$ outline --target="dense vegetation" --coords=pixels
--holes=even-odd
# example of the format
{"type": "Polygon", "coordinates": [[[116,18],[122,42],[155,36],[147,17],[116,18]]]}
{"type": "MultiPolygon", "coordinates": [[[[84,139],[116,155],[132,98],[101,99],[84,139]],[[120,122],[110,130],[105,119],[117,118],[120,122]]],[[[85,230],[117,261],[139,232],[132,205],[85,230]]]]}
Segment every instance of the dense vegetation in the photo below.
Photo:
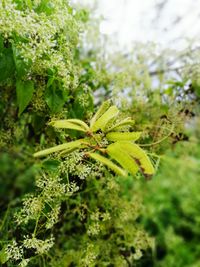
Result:
{"type": "Polygon", "coordinates": [[[136,46],[129,56],[119,53],[103,56],[102,48],[90,42],[89,33],[92,23],[87,10],[76,10],[64,0],[6,0],[1,0],[0,5],[0,170],[0,266],[62,266],[128,266],[199,267],[200,238],[199,233],[200,222],[198,210],[200,199],[198,191],[199,186],[200,162],[199,100],[200,92],[198,63],[198,53],[194,58],[187,53],[184,66],[175,78],[162,70],[167,64],[165,54],[157,60],[154,51],[154,47],[136,46]],[[114,113],[108,114],[109,105],[102,113],[98,111],[101,103],[113,105],[114,113]],[[85,147],[82,142],[70,147],[75,140],[84,140],[83,131],[87,138],[85,147]],[[156,62],[157,71],[152,71],[148,64],[151,60],[156,62]],[[38,151],[43,151],[42,158],[32,157],[38,151]],[[59,148],[62,143],[68,144],[65,150],[59,148]],[[91,124],[95,117],[96,125],[92,128],[91,124]],[[152,77],[156,74],[156,87],[152,77]],[[53,150],[45,150],[55,146],[53,150]],[[153,173],[152,180],[148,180],[153,173]]]}

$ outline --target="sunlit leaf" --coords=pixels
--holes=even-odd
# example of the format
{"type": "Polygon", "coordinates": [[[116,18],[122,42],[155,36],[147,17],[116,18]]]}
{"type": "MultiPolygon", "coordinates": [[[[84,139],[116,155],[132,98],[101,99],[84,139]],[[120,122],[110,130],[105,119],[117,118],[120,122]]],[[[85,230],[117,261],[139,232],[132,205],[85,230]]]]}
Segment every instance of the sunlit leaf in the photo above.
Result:
{"type": "Polygon", "coordinates": [[[110,106],[111,102],[112,101],[108,100],[104,102],[103,103],[92,118],[90,122],[90,127],[92,128],[94,124],[97,120],[98,119],[105,113],[110,106]]]}
{"type": "Polygon", "coordinates": [[[87,132],[89,129],[89,128],[87,124],[81,120],[77,119],[68,119],[67,121],[72,123],[75,124],[79,125],[80,126],[86,130],[87,132]]]}
{"type": "Polygon", "coordinates": [[[106,138],[110,141],[124,141],[128,140],[135,141],[140,138],[141,134],[141,132],[109,132],[106,136],[106,138]]]}
{"type": "Polygon", "coordinates": [[[116,143],[112,143],[114,144],[109,145],[106,150],[109,156],[120,164],[124,169],[128,171],[133,175],[135,175],[139,169],[138,165],[136,163],[131,156],[126,153],[126,151],[121,148],[120,144],[116,143]]]}
{"type": "Polygon", "coordinates": [[[143,149],[142,149],[137,145],[131,142],[121,141],[122,142],[117,142],[117,146],[118,145],[129,155],[133,158],[138,165],[143,174],[148,177],[149,175],[149,177],[153,175],[155,171],[153,166],[149,158],[143,149]]]}
{"type": "Polygon", "coordinates": [[[126,176],[127,175],[126,171],[121,168],[112,162],[112,161],[105,157],[99,154],[95,153],[88,153],[89,156],[94,159],[101,162],[102,163],[108,167],[112,170],[117,174],[122,176],[126,176]]]}
{"type": "Polygon", "coordinates": [[[119,130],[124,128],[124,126],[130,126],[134,125],[135,121],[133,120],[129,117],[125,119],[124,119],[121,121],[112,126],[113,127],[108,128],[108,130],[106,130],[107,132],[114,131],[121,131],[119,130]]]}
{"type": "Polygon", "coordinates": [[[79,125],[75,123],[71,122],[68,120],[55,120],[57,121],[52,121],[48,124],[56,128],[71,129],[81,131],[86,132],[86,131],[85,127],[79,125]]]}
{"type": "Polygon", "coordinates": [[[63,150],[68,150],[76,148],[80,148],[84,141],[83,139],[79,139],[81,140],[74,141],[67,143],[66,143],[52,147],[35,153],[34,154],[33,156],[36,157],[40,157],[45,156],[52,153],[59,152],[63,150]]]}
{"type": "Polygon", "coordinates": [[[104,130],[104,129],[106,125],[110,120],[118,115],[119,111],[117,107],[115,106],[111,106],[99,119],[95,122],[91,128],[92,131],[95,132],[99,130],[99,129],[104,130]]]}

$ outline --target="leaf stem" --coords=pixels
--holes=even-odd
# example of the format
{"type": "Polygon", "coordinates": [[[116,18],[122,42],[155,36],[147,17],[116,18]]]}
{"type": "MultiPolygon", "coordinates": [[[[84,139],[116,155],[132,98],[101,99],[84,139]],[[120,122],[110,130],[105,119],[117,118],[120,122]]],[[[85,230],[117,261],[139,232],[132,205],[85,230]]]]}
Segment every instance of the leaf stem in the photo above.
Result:
{"type": "Polygon", "coordinates": [[[161,139],[155,142],[148,144],[136,144],[143,147],[152,146],[156,145],[164,141],[165,140],[173,133],[174,129],[174,125],[172,125],[170,132],[164,137],[161,139]]]}

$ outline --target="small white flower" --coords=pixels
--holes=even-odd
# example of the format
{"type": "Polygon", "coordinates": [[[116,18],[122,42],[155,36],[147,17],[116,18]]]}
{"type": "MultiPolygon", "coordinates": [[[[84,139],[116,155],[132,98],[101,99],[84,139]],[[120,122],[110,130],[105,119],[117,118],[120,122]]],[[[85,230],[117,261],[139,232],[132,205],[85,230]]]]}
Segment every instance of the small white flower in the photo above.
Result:
{"type": "Polygon", "coordinates": [[[43,254],[49,251],[49,250],[54,244],[54,238],[52,237],[48,239],[44,240],[38,239],[34,237],[30,238],[28,238],[24,240],[23,244],[25,245],[23,246],[29,249],[35,249],[37,254],[43,254]]]}
{"type": "Polygon", "coordinates": [[[6,250],[7,258],[13,260],[20,260],[22,258],[23,252],[23,247],[18,245],[16,241],[14,240],[9,244],[7,245],[6,250]]]}

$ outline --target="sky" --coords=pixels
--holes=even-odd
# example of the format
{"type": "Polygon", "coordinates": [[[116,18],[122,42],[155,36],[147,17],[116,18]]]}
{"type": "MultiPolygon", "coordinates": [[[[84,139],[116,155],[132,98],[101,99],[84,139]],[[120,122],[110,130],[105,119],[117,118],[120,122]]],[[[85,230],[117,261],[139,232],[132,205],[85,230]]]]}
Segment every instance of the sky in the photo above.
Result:
{"type": "Polygon", "coordinates": [[[116,40],[120,47],[131,47],[132,43],[136,41],[147,43],[147,42],[152,41],[160,44],[164,47],[176,47],[176,49],[183,49],[186,44],[185,38],[194,38],[200,35],[200,0],[95,0],[72,0],[72,2],[86,5],[93,6],[95,2],[97,3],[96,12],[97,15],[102,15],[103,19],[100,25],[100,32],[111,39],[116,40]],[[163,10],[159,10],[154,7],[163,6],[163,10]]]}

